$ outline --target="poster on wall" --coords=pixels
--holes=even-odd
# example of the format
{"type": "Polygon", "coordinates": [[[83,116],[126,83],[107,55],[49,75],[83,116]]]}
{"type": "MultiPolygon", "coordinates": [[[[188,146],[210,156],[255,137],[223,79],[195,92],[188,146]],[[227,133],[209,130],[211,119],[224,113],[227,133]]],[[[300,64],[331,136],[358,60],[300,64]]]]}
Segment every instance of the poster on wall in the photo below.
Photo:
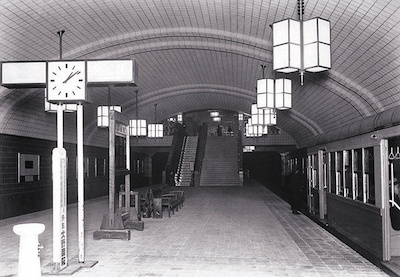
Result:
{"type": "Polygon", "coordinates": [[[31,154],[26,154],[18,153],[18,183],[25,182],[29,182],[36,181],[40,180],[40,157],[39,155],[31,154]]]}

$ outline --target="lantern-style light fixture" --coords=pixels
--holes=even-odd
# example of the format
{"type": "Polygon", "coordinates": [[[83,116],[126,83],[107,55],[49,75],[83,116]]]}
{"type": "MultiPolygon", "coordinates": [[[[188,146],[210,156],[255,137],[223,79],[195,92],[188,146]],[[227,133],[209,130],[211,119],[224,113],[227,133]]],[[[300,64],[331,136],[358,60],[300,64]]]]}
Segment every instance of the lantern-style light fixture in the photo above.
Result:
{"type": "Polygon", "coordinates": [[[219,112],[217,111],[211,111],[210,114],[211,117],[218,117],[219,116],[219,112]]]}
{"type": "Polygon", "coordinates": [[[183,123],[183,115],[184,114],[180,113],[178,114],[177,115],[177,122],[182,123],[183,123]]]}
{"type": "Polygon", "coordinates": [[[268,126],[266,125],[253,125],[252,123],[252,119],[250,118],[249,117],[248,121],[245,126],[245,135],[248,137],[258,137],[268,133],[268,126]]]}
{"type": "Polygon", "coordinates": [[[327,70],[331,68],[330,33],[330,21],[318,17],[303,21],[304,7],[304,0],[298,0],[298,6],[299,20],[287,19],[276,22],[272,24],[273,34],[273,70],[279,72],[287,73],[300,71],[301,83],[303,85],[304,72],[319,72],[327,70]]]}
{"type": "Polygon", "coordinates": [[[146,120],[142,119],[131,119],[133,120],[129,120],[129,124],[130,136],[138,136],[136,137],[142,136],[146,136],[147,134],[147,124],[146,120]]]}
{"type": "Polygon", "coordinates": [[[252,104],[251,109],[251,124],[254,125],[261,125],[265,126],[270,125],[276,125],[276,120],[277,122],[276,115],[276,111],[273,109],[259,109],[256,104],[252,104]]]}
{"type": "Polygon", "coordinates": [[[100,127],[105,128],[109,127],[109,110],[112,110],[121,113],[122,111],[122,110],[121,106],[98,106],[97,109],[97,126],[100,127]]]}
{"type": "Polygon", "coordinates": [[[153,138],[158,138],[163,137],[163,124],[159,124],[156,123],[152,124],[148,124],[148,137],[153,138]]]}
{"type": "Polygon", "coordinates": [[[275,88],[274,86],[275,92],[275,108],[279,110],[291,109],[292,105],[292,81],[289,79],[276,79],[275,82],[275,88]]]}
{"type": "Polygon", "coordinates": [[[243,152],[251,152],[255,151],[255,146],[254,145],[250,145],[248,146],[244,146],[243,148],[243,152]]]}
{"type": "Polygon", "coordinates": [[[155,104],[155,116],[154,123],[152,124],[148,124],[148,137],[153,138],[162,138],[163,136],[163,124],[158,124],[157,121],[157,104],[155,104]]]}
{"type": "Polygon", "coordinates": [[[147,135],[147,121],[144,119],[139,119],[138,112],[138,90],[136,90],[136,118],[134,119],[129,120],[129,130],[130,136],[142,137],[147,135]]]}
{"type": "Polygon", "coordinates": [[[278,110],[290,109],[292,106],[292,81],[289,79],[268,79],[264,78],[265,65],[261,65],[263,72],[263,78],[258,80],[257,81],[257,107],[261,109],[280,109],[278,110]]]}

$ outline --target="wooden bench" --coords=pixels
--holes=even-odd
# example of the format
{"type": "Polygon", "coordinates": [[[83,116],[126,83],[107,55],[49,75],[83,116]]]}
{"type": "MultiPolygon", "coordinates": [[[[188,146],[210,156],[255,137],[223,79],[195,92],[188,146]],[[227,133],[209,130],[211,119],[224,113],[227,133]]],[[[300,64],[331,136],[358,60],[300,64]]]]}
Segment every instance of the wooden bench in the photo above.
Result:
{"type": "MultiPolygon", "coordinates": [[[[135,206],[139,218],[162,218],[163,210],[167,209],[169,217],[171,217],[171,210],[173,214],[181,208],[183,207],[184,198],[184,191],[174,189],[177,187],[171,187],[166,185],[155,185],[148,187],[144,188],[133,191],[130,192],[131,200],[131,206],[135,206]],[[175,190],[169,190],[172,188],[175,190]]],[[[120,208],[124,206],[125,192],[119,192],[119,206],[120,208]]]]}
{"type": "Polygon", "coordinates": [[[163,216],[163,210],[167,208],[168,214],[168,216],[171,217],[171,210],[174,215],[176,209],[177,212],[179,209],[179,203],[178,198],[176,194],[170,193],[165,189],[167,188],[159,187],[153,190],[154,201],[153,216],[155,218],[162,218],[163,216]]]}

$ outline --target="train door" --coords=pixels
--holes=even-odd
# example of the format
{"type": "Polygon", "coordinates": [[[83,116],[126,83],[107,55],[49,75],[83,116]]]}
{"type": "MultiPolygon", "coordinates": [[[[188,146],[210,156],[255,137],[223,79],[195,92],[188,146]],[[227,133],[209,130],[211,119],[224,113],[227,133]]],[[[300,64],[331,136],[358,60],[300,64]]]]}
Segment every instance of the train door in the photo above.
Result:
{"type": "Polygon", "coordinates": [[[308,209],[311,215],[318,215],[319,213],[319,207],[318,178],[319,177],[318,170],[318,163],[317,154],[312,154],[308,155],[307,175],[308,183],[308,209]]]}
{"type": "Polygon", "coordinates": [[[389,151],[386,156],[388,160],[389,170],[388,169],[389,179],[388,186],[383,186],[388,188],[388,201],[385,201],[386,209],[389,213],[389,217],[386,226],[388,226],[386,233],[389,237],[390,253],[390,258],[396,257],[400,257],[400,202],[399,197],[400,183],[399,185],[400,177],[400,138],[389,139],[388,147],[389,151]]]}
{"type": "Polygon", "coordinates": [[[326,200],[327,180],[327,163],[326,152],[324,149],[320,149],[319,151],[318,149],[318,169],[319,179],[318,177],[319,182],[318,186],[319,208],[319,218],[324,221],[327,210],[326,200]]]}

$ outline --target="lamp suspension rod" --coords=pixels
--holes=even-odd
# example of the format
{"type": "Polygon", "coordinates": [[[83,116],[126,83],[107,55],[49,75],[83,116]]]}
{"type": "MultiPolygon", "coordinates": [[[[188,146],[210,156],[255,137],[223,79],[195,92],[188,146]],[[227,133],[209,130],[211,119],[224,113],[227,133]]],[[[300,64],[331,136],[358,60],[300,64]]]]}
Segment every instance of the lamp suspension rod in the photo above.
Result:
{"type": "Polygon", "coordinates": [[[299,72],[300,72],[300,84],[303,85],[304,83],[304,73],[305,75],[304,66],[304,56],[303,37],[303,27],[304,7],[304,0],[297,0],[298,4],[298,13],[301,26],[300,29],[300,41],[301,61],[301,68],[299,72]]]}
{"type": "Polygon", "coordinates": [[[59,47],[59,56],[61,61],[62,59],[62,37],[65,32],[65,30],[60,30],[62,31],[58,31],[57,34],[59,37],[60,44],[59,47]]]}
{"type": "Polygon", "coordinates": [[[262,79],[265,79],[265,71],[266,65],[261,65],[262,71],[262,79]]]}
{"type": "Polygon", "coordinates": [[[304,12],[304,0],[300,0],[296,1],[298,2],[298,10],[299,20],[301,21],[303,20],[304,12]]]}
{"type": "Polygon", "coordinates": [[[136,120],[140,119],[138,117],[138,90],[136,90],[136,120]]]}
{"type": "Polygon", "coordinates": [[[157,121],[157,104],[158,103],[154,104],[155,108],[155,122],[154,122],[156,125],[157,121]]]}

